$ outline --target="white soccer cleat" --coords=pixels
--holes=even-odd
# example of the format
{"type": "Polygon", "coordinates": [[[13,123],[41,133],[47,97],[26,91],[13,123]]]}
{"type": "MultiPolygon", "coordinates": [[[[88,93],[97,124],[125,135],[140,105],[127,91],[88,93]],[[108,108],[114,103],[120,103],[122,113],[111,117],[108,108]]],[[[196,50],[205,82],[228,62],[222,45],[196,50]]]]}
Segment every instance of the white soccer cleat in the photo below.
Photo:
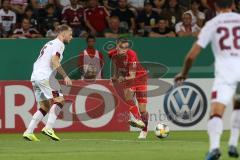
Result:
{"type": "Polygon", "coordinates": [[[138,128],[143,129],[145,126],[144,122],[141,120],[135,119],[131,119],[127,122],[133,127],[134,127],[138,128]]]}
{"type": "Polygon", "coordinates": [[[145,131],[141,131],[138,137],[138,139],[146,139],[147,137],[147,133],[149,133],[145,131]]]}

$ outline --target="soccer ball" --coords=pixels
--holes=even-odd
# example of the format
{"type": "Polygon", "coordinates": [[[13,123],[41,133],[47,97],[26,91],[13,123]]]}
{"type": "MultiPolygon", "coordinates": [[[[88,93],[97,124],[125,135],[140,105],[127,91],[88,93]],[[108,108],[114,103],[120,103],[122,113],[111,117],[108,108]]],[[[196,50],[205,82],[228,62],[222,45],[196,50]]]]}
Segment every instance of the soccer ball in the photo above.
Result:
{"type": "Polygon", "coordinates": [[[155,133],[156,137],[160,138],[164,138],[168,137],[170,131],[168,126],[167,125],[162,123],[158,123],[155,128],[155,133]]]}

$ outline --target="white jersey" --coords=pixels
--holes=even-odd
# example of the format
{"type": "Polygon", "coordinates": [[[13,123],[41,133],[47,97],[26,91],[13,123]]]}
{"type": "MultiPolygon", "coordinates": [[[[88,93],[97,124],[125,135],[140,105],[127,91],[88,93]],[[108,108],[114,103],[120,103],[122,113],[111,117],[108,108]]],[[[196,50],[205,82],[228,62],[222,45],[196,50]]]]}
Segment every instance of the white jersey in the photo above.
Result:
{"type": "Polygon", "coordinates": [[[57,38],[45,44],[43,48],[41,49],[40,54],[37,60],[34,64],[33,71],[31,78],[31,81],[42,80],[48,80],[53,72],[54,71],[53,69],[51,60],[54,55],[56,55],[60,57],[60,61],[62,60],[63,56],[63,52],[65,48],[65,47],[64,43],[57,38]]]}
{"type": "Polygon", "coordinates": [[[6,12],[2,9],[0,9],[0,23],[2,24],[4,32],[5,31],[9,31],[11,30],[11,26],[14,25],[15,25],[16,21],[16,15],[13,11],[9,10],[10,11],[6,12]]]}
{"type": "Polygon", "coordinates": [[[208,21],[199,34],[197,44],[203,48],[205,48],[210,42],[215,59],[215,77],[223,82],[230,84],[233,84],[240,80],[240,15],[232,12],[222,13],[218,15],[214,18],[212,20],[208,21]]]}

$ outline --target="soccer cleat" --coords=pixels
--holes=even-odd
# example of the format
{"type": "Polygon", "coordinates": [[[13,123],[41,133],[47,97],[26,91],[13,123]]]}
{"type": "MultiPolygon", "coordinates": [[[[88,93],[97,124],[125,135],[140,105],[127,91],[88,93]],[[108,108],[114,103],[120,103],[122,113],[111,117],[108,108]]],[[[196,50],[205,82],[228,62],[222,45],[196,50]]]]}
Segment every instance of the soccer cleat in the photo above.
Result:
{"type": "Polygon", "coordinates": [[[23,138],[29,141],[41,141],[32,133],[24,133],[23,136],[23,138]]]}
{"type": "Polygon", "coordinates": [[[219,160],[221,156],[220,150],[218,148],[216,149],[215,149],[208,153],[205,160],[219,160]]]}
{"type": "Polygon", "coordinates": [[[142,129],[146,126],[145,125],[143,121],[141,120],[135,119],[131,119],[133,120],[129,120],[128,122],[132,127],[136,127],[142,129]]]}
{"type": "Polygon", "coordinates": [[[61,139],[55,135],[57,134],[55,134],[53,129],[49,129],[43,128],[42,130],[42,134],[46,135],[52,139],[53,140],[58,141],[61,139]]]}
{"type": "Polygon", "coordinates": [[[146,139],[147,137],[147,133],[149,133],[145,131],[141,131],[138,137],[138,139],[146,139]]]}
{"type": "Polygon", "coordinates": [[[239,153],[238,152],[237,147],[231,145],[230,147],[229,145],[229,148],[228,153],[230,157],[237,158],[239,157],[239,153]]]}

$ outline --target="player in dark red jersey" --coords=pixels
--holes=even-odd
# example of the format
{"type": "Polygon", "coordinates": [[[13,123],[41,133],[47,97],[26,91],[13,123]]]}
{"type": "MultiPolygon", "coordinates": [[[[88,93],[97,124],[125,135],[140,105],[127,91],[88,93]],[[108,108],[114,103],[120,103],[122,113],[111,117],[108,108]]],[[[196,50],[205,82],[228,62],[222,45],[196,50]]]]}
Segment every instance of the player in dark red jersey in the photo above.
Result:
{"type": "Polygon", "coordinates": [[[71,4],[63,8],[62,13],[62,23],[67,24],[73,29],[73,36],[75,37],[79,37],[83,36],[86,32],[86,31],[84,23],[84,8],[80,5],[78,4],[78,0],[70,0],[71,4]]]}
{"type": "Polygon", "coordinates": [[[147,71],[140,64],[135,51],[129,49],[129,43],[128,39],[124,38],[117,39],[117,45],[115,49],[111,50],[108,54],[112,61],[113,73],[112,78],[113,82],[118,89],[122,90],[122,96],[126,103],[130,106],[129,110],[133,117],[134,118],[130,118],[129,123],[131,126],[141,128],[142,130],[138,138],[141,139],[145,139],[147,135],[148,117],[148,113],[146,109],[147,99],[147,71]],[[138,108],[134,101],[134,97],[135,95],[138,102],[138,108]]]}

